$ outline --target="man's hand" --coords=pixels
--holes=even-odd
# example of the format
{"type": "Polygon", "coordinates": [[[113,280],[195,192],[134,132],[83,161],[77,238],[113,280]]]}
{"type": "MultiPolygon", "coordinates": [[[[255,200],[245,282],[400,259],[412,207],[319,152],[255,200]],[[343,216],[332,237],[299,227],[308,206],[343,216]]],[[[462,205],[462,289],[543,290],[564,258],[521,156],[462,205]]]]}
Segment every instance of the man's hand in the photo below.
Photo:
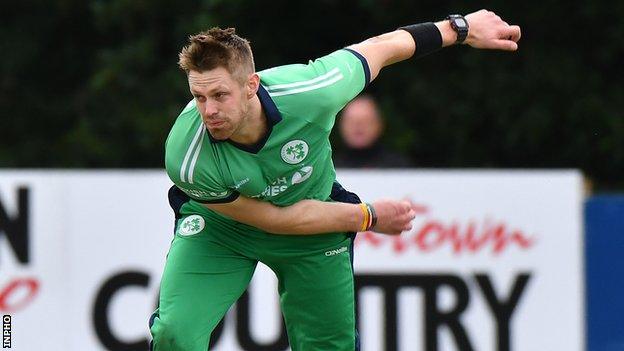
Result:
{"type": "Polygon", "coordinates": [[[377,224],[371,229],[376,232],[394,235],[399,235],[401,232],[411,230],[412,226],[411,222],[415,217],[415,213],[410,202],[408,201],[384,200],[380,200],[371,204],[376,212],[377,218],[377,224]]]}
{"type": "Polygon", "coordinates": [[[521,30],[519,26],[515,25],[510,25],[504,21],[497,15],[493,12],[485,10],[481,10],[467,15],[466,14],[465,18],[469,25],[469,30],[468,35],[464,43],[473,47],[483,49],[496,49],[501,50],[514,51],[518,49],[518,42],[521,36],[521,30]]]}

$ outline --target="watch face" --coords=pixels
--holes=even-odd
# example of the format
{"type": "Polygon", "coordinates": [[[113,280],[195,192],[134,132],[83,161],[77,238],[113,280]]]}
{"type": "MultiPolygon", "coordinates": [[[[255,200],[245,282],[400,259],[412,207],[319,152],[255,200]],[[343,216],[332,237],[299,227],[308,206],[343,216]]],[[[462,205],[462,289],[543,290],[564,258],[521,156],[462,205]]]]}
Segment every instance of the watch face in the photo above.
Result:
{"type": "Polygon", "coordinates": [[[465,27],[466,25],[466,23],[464,19],[460,18],[459,18],[455,20],[456,24],[460,27],[465,27]]]}

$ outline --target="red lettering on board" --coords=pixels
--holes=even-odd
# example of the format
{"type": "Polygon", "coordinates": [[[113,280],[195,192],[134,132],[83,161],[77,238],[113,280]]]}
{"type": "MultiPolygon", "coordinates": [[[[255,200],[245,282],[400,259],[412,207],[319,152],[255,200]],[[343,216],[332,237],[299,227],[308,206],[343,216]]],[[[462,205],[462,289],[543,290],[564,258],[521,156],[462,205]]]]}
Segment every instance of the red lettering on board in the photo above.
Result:
{"type": "MultiPolygon", "coordinates": [[[[361,233],[357,236],[356,245],[369,245],[375,248],[379,248],[387,245],[391,246],[393,251],[397,253],[403,253],[410,248],[414,248],[419,251],[427,253],[446,248],[450,248],[454,254],[473,253],[488,251],[495,255],[499,255],[511,247],[515,247],[521,250],[529,250],[535,243],[535,238],[530,236],[520,229],[513,229],[503,221],[495,221],[488,218],[481,220],[472,219],[462,222],[458,220],[446,221],[425,216],[420,222],[416,222],[412,230],[408,233],[404,233],[400,236],[389,236],[374,233],[369,231],[361,233]]],[[[420,205],[414,205],[418,216],[428,213],[428,207],[420,205]]]]}
{"type": "Polygon", "coordinates": [[[39,289],[39,282],[33,278],[18,278],[11,281],[4,287],[0,288],[0,311],[15,312],[25,307],[34,299],[39,289]],[[15,296],[21,297],[21,299],[16,300],[15,296]],[[21,293],[23,295],[17,295],[21,293]]]}

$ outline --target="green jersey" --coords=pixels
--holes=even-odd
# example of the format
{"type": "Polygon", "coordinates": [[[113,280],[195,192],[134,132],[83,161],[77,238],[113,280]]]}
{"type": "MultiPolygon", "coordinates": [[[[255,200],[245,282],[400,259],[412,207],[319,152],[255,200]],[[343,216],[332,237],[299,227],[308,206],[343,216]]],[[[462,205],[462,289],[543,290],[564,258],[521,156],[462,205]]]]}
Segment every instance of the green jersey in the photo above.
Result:
{"type": "Polygon", "coordinates": [[[366,61],[360,54],[348,49],[341,49],[307,64],[286,65],[259,72],[261,85],[257,94],[268,121],[268,132],[256,145],[239,145],[231,140],[221,141],[214,140],[204,126],[194,100],[188,103],[179,116],[171,130],[166,143],[166,170],[171,180],[196,203],[223,203],[233,201],[240,195],[273,203],[280,206],[286,206],[303,199],[327,200],[335,177],[329,136],[337,113],[366,86],[371,78],[366,61]]]}

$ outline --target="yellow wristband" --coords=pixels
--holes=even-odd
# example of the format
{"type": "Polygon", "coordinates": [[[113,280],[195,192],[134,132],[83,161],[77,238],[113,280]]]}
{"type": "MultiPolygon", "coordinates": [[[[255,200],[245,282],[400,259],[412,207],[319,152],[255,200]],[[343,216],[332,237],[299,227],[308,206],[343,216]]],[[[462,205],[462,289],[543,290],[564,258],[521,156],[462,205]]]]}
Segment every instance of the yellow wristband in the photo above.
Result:
{"type": "Polygon", "coordinates": [[[362,232],[367,230],[368,229],[369,219],[369,213],[367,207],[365,203],[359,203],[360,207],[364,216],[363,222],[360,231],[362,232]]]}

